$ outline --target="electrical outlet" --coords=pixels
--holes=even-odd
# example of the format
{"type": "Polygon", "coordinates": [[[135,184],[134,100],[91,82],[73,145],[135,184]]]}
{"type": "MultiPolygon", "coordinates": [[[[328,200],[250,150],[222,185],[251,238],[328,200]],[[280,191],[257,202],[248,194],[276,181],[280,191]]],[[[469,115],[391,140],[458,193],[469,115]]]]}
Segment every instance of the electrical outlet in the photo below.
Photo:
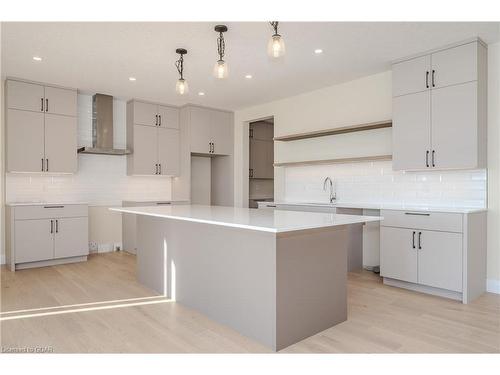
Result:
{"type": "Polygon", "coordinates": [[[89,243],[89,251],[92,252],[97,252],[98,250],[98,246],[97,242],[92,241],[90,242],[89,243]]]}
{"type": "Polygon", "coordinates": [[[114,243],[114,251],[121,251],[122,247],[122,244],[120,243],[114,243]]]}

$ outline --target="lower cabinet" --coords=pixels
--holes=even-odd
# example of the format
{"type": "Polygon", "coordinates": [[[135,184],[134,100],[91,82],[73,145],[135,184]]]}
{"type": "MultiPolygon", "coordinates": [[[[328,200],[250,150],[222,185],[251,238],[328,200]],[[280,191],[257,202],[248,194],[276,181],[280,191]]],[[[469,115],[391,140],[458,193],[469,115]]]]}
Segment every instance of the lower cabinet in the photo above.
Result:
{"type": "Polygon", "coordinates": [[[486,288],[486,211],[460,213],[417,211],[381,210],[382,221],[380,229],[380,275],[384,277],[384,283],[423,292],[461,300],[466,303],[482,294],[486,288]]]}
{"type": "Polygon", "coordinates": [[[11,270],[69,262],[85,260],[89,252],[88,245],[88,209],[86,205],[7,205],[7,220],[6,231],[7,243],[6,260],[11,270]]]}

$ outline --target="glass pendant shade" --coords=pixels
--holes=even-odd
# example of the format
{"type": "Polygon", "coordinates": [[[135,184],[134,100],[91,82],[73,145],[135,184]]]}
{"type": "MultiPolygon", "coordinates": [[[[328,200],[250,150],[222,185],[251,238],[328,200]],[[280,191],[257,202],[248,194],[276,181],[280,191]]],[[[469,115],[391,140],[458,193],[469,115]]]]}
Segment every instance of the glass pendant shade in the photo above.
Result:
{"type": "Polygon", "coordinates": [[[268,55],[273,58],[278,58],[284,55],[285,53],[285,46],[283,38],[278,34],[274,34],[269,41],[268,46],[268,55]]]}
{"type": "Polygon", "coordinates": [[[218,60],[215,65],[213,73],[215,77],[219,79],[223,79],[227,77],[228,75],[228,67],[227,63],[223,60],[218,60]]]}
{"type": "Polygon", "coordinates": [[[182,79],[178,79],[176,85],[176,91],[179,95],[183,95],[187,94],[189,90],[187,81],[185,79],[181,78],[182,79]]]}

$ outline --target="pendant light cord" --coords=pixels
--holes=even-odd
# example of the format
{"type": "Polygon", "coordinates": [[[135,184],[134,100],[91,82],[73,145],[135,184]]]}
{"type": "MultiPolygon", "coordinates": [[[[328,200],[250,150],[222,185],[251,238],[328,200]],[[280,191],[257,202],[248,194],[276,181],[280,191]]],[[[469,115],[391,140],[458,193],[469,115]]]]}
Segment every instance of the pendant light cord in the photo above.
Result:
{"type": "Polygon", "coordinates": [[[180,75],[180,79],[183,79],[183,54],[180,54],[180,58],[175,63],[176,69],[177,67],[178,72],[180,75]]]}
{"type": "Polygon", "coordinates": [[[279,22],[277,21],[273,21],[269,22],[272,27],[273,27],[274,31],[274,35],[279,35],[278,32],[278,26],[279,22]]]}
{"type": "Polygon", "coordinates": [[[219,58],[219,60],[223,60],[224,55],[225,51],[225,42],[223,34],[223,32],[221,32],[220,31],[219,36],[217,39],[217,46],[219,58]]]}

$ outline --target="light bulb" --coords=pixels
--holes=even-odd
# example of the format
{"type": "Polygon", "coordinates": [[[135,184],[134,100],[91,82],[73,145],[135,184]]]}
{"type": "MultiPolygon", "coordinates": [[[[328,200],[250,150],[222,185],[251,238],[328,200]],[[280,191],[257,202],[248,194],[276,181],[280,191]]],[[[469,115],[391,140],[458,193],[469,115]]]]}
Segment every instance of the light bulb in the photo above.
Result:
{"type": "Polygon", "coordinates": [[[223,60],[218,60],[215,65],[214,67],[214,71],[213,73],[215,77],[219,79],[223,79],[227,77],[228,75],[228,67],[227,63],[223,60]]]}
{"type": "Polygon", "coordinates": [[[283,38],[278,34],[274,34],[269,41],[268,46],[268,55],[273,58],[278,58],[284,55],[285,53],[285,46],[283,38]]]}
{"type": "Polygon", "coordinates": [[[178,80],[176,84],[176,91],[179,95],[183,95],[188,93],[189,90],[187,81],[182,78],[178,80]]]}

